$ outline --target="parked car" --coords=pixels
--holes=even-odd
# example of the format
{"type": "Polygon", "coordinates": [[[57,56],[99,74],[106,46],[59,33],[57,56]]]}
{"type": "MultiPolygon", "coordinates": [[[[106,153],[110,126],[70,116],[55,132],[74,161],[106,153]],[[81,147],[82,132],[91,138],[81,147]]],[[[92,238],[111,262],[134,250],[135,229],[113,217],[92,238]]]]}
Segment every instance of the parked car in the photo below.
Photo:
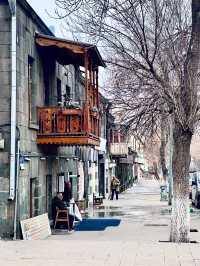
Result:
{"type": "Polygon", "coordinates": [[[195,181],[194,173],[189,173],[189,199],[192,199],[192,182],[195,181]]]}
{"type": "Polygon", "coordinates": [[[194,207],[200,208],[200,172],[196,172],[193,174],[192,185],[192,203],[196,206],[194,207]]]}

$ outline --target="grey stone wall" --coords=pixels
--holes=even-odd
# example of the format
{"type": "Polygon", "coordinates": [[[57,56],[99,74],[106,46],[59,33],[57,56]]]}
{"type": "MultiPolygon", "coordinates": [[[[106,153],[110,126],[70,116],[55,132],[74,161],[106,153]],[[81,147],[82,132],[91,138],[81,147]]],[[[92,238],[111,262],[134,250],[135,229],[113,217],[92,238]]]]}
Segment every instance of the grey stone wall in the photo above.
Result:
{"type": "MultiPolygon", "coordinates": [[[[38,126],[37,122],[37,106],[44,106],[44,63],[35,44],[35,32],[42,32],[38,25],[19,4],[17,7],[17,123],[20,130],[20,146],[21,162],[24,166],[20,169],[19,176],[18,211],[18,221],[29,218],[46,212],[46,176],[48,172],[47,162],[39,159],[42,157],[46,154],[36,143],[36,139],[38,126]],[[28,59],[30,56],[34,61],[34,93],[33,97],[35,106],[32,110],[34,113],[33,117],[36,119],[30,120],[30,112],[28,82],[28,59]],[[32,203],[32,211],[31,208],[31,201],[32,203]]],[[[51,92],[55,85],[55,62],[52,64],[46,64],[51,66],[51,73],[48,74],[53,78],[48,82],[52,85],[51,92]]]]}
{"type": "MultiPolygon", "coordinates": [[[[20,131],[20,154],[30,156],[29,161],[23,162],[24,167],[20,171],[19,177],[18,220],[24,219],[30,217],[30,180],[33,178],[38,178],[37,188],[34,196],[38,214],[46,212],[46,203],[45,196],[47,167],[46,162],[41,161],[40,158],[44,153],[36,144],[37,123],[31,126],[29,119],[28,84],[28,56],[32,56],[35,60],[36,69],[35,92],[36,105],[34,110],[36,111],[37,106],[44,106],[44,86],[43,73],[44,65],[35,45],[34,36],[36,31],[41,31],[38,23],[34,22],[22,7],[18,5],[17,8],[17,124],[20,131]]],[[[0,134],[0,138],[3,138],[5,142],[5,147],[0,150],[0,237],[7,237],[12,236],[13,232],[14,202],[8,201],[9,193],[9,163],[10,141],[10,103],[11,81],[11,17],[9,7],[7,1],[0,1],[0,134]]],[[[53,83],[55,79],[55,61],[51,69],[51,76],[53,80],[49,79],[52,89],[56,87],[53,83]]],[[[22,155],[20,161],[24,160],[22,155]]]]}
{"type": "Polygon", "coordinates": [[[11,17],[9,7],[7,1],[0,1],[0,128],[1,138],[5,140],[5,145],[3,149],[0,149],[0,236],[9,237],[11,233],[13,225],[13,204],[8,201],[9,193],[9,158],[10,142],[9,135],[10,130],[9,126],[4,126],[10,123],[10,91],[11,77],[10,73],[11,67],[11,23],[10,19],[11,17]]]}
{"type": "MultiPolygon", "coordinates": [[[[21,6],[18,1],[17,12],[17,125],[20,131],[20,159],[17,219],[17,223],[18,233],[20,227],[19,222],[24,219],[50,211],[50,200],[57,190],[58,174],[64,172],[66,180],[71,175],[73,186],[73,196],[76,200],[78,196],[77,186],[78,178],[77,161],[73,159],[75,157],[83,161],[85,174],[85,196],[88,192],[88,171],[89,147],[81,147],[77,150],[77,146],[61,147],[57,147],[53,145],[48,145],[40,146],[36,144],[37,131],[38,129],[37,119],[30,121],[29,116],[30,109],[29,102],[28,79],[28,58],[31,57],[34,61],[34,93],[33,91],[34,105],[32,111],[36,113],[38,107],[48,105],[53,106],[57,106],[57,96],[56,79],[59,78],[62,82],[62,92],[65,93],[66,84],[70,87],[72,101],[78,101],[82,106],[85,95],[84,86],[80,79],[80,71],[75,67],[71,65],[64,68],[57,63],[51,55],[46,56],[41,54],[35,43],[34,37],[36,32],[47,34],[44,26],[40,26],[41,21],[37,21],[36,17],[33,19],[28,11],[21,6]],[[48,85],[48,102],[45,98],[45,92],[48,85]]],[[[10,141],[10,102],[11,80],[11,18],[7,1],[0,1],[0,134],[0,138],[5,139],[5,147],[0,150],[0,237],[12,236],[13,232],[14,202],[8,201],[9,191],[9,163],[10,141]]]]}
{"type": "Polygon", "coordinates": [[[48,195],[54,195],[58,188],[58,174],[64,171],[66,178],[70,171],[73,176],[73,187],[74,197],[77,198],[77,168],[76,163],[73,159],[68,161],[63,157],[67,156],[72,157],[75,155],[73,148],[67,147],[63,148],[50,145],[40,146],[36,145],[37,123],[30,123],[29,118],[29,106],[28,83],[28,57],[30,56],[34,59],[35,71],[34,87],[35,111],[38,106],[45,106],[45,91],[46,87],[45,78],[48,79],[49,92],[48,99],[49,106],[57,106],[57,96],[56,79],[59,78],[62,82],[63,95],[66,84],[70,86],[73,100],[75,100],[75,91],[76,87],[75,70],[74,66],[67,66],[64,68],[57,63],[54,58],[50,55],[41,54],[35,43],[34,34],[38,32],[45,34],[35,22],[28,15],[20,6],[18,6],[17,13],[17,74],[18,78],[17,82],[18,94],[17,98],[18,102],[17,116],[21,135],[20,144],[20,152],[21,152],[24,170],[21,169],[19,178],[20,182],[19,189],[19,207],[18,218],[19,220],[28,218],[32,215],[39,215],[49,210],[47,202],[48,195]],[[52,184],[51,191],[47,191],[46,177],[50,175],[52,178],[52,184]],[[31,200],[32,202],[32,213],[30,211],[31,200]],[[65,75],[66,70],[71,75],[65,75]],[[32,183],[32,191],[30,190],[32,183]]]}

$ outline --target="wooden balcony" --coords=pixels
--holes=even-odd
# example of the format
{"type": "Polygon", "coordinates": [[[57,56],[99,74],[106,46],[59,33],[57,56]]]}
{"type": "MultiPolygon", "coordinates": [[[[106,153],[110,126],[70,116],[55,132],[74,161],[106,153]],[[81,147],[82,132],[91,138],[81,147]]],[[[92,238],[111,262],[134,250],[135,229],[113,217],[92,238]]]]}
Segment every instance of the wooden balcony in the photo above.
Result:
{"type": "Polygon", "coordinates": [[[35,40],[40,53],[53,58],[57,62],[62,65],[77,65],[82,67],[84,82],[85,83],[84,90],[84,106],[82,109],[54,107],[46,107],[38,108],[38,115],[39,131],[37,135],[37,144],[44,144],[67,145],[91,145],[99,146],[100,143],[99,138],[99,104],[98,81],[98,70],[99,66],[105,67],[105,64],[96,46],[89,44],[79,42],[75,42],[50,36],[39,34],[35,34],[35,40]]]}
{"type": "Polygon", "coordinates": [[[59,107],[39,107],[38,110],[38,115],[39,131],[37,135],[37,143],[40,144],[68,145],[92,145],[99,146],[99,136],[98,119],[92,116],[88,112],[88,119],[86,119],[85,110],[77,109],[71,109],[59,107]]]}
{"type": "Polygon", "coordinates": [[[110,151],[113,156],[127,156],[128,154],[128,143],[111,143],[110,146],[110,151]]]}

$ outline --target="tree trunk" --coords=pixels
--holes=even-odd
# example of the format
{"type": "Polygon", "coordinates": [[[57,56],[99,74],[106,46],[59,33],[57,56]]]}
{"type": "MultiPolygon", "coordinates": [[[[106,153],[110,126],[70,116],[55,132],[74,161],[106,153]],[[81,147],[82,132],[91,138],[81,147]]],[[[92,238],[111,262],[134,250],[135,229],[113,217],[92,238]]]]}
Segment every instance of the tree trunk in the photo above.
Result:
{"type": "Polygon", "coordinates": [[[190,154],[190,146],[198,109],[197,104],[198,99],[197,94],[199,83],[198,78],[200,62],[200,30],[199,32],[200,24],[200,0],[192,0],[192,29],[190,41],[184,66],[184,74],[183,83],[181,89],[179,110],[175,109],[180,114],[176,114],[173,133],[174,142],[173,159],[173,195],[172,210],[171,229],[170,240],[173,242],[190,242],[190,223],[189,200],[189,176],[190,154]],[[182,119],[178,123],[178,117],[182,119]]]}
{"type": "Polygon", "coordinates": [[[175,242],[190,242],[190,223],[189,200],[189,177],[188,179],[189,174],[190,156],[190,147],[192,136],[191,131],[183,131],[180,125],[175,124],[175,127],[173,131],[174,144],[173,157],[173,196],[172,209],[171,226],[170,241],[175,242]]]}
{"type": "Polygon", "coordinates": [[[166,166],[166,125],[167,121],[165,115],[162,114],[161,121],[161,136],[160,153],[160,160],[162,171],[163,178],[165,185],[166,183],[168,172],[168,170],[166,166]]]}
{"type": "Polygon", "coordinates": [[[168,175],[168,183],[169,187],[168,196],[168,205],[172,206],[173,183],[172,184],[173,180],[172,163],[173,147],[173,132],[172,119],[169,119],[169,129],[170,129],[168,141],[169,141],[169,158],[168,175]]]}

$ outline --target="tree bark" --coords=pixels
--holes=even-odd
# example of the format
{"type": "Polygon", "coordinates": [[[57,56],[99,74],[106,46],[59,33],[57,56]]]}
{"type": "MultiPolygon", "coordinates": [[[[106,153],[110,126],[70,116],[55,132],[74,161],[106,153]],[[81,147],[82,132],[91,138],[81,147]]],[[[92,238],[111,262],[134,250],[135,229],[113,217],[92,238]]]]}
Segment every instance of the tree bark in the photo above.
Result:
{"type": "Polygon", "coordinates": [[[163,178],[165,185],[166,183],[168,173],[168,170],[166,166],[166,125],[167,121],[164,115],[162,113],[161,122],[161,136],[160,153],[160,160],[162,171],[163,178]]]}
{"type": "Polygon", "coordinates": [[[169,122],[169,128],[170,130],[168,139],[169,145],[169,158],[168,175],[168,183],[169,187],[168,196],[168,205],[171,206],[172,204],[173,188],[173,180],[172,163],[173,147],[173,129],[172,120],[170,117],[169,122]]]}
{"type": "Polygon", "coordinates": [[[190,147],[192,136],[191,131],[183,131],[182,127],[177,123],[175,123],[175,127],[173,131],[174,144],[173,157],[173,198],[172,211],[171,224],[170,241],[175,242],[186,242],[186,243],[190,241],[190,223],[189,200],[189,177],[188,179],[189,174],[190,156],[190,147]]]}
{"type": "Polygon", "coordinates": [[[190,146],[195,124],[197,111],[197,93],[199,86],[198,76],[200,63],[200,33],[199,29],[200,25],[200,0],[192,0],[192,29],[190,41],[184,66],[184,75],[180,93],[180,107],[181,113],[175,115],[175,118],[173,134],[174,143],[173,158],[173,199],[172,210],[171,229],[170,240],[173,242],[190,242],[190,223],[189,200],[189,176],[190,154],[190,146]],[[181,116],[181,122],[177,119],[181,116]]]}

